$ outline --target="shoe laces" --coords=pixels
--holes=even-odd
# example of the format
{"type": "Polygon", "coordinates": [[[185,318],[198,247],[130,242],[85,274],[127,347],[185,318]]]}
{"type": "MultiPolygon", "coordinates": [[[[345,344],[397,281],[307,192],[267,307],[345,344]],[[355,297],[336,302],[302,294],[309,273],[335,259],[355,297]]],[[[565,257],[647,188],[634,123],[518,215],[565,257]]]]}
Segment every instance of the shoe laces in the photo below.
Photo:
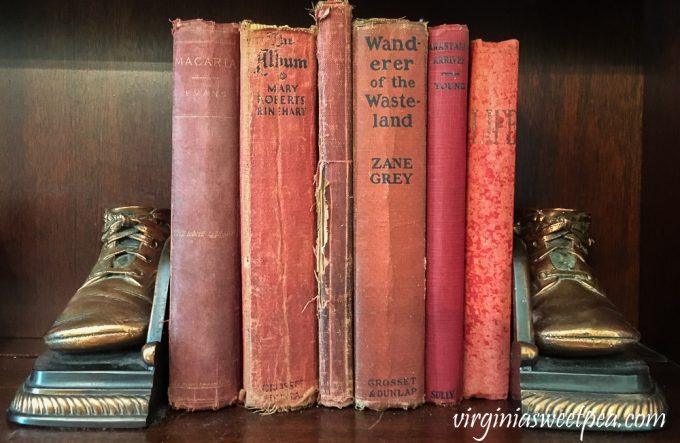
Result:
{"type": "MultiPolygon", "coordinates": [[[[540,271],[537,277],[541,279],[565,278],[579,281],[596,292],[599,292],[587,267],[577,265],[578,261],[587,266],[586,258],[590,247],[594,244],[594,240],[588,236],[588,230],[590,218],[587,214],[581,213],[549,215],[539,212],[534,215],[532,219],[516,225],[516,232],[522,236],[529,250],[531,260],[534,264],[549,256],[553,264],[553,269],[540,271]]],[[[554,281],[542,289],[539,293],[558,282],[554,281]]]]}
{"type": "Polygon", "coordinates": [[[155,217],[153,212],[144,214],[113,213],[113,211],[106,214],[101,240],[105,253],[99,258],[98,268],[83,285],[83,287],[108,277],[117,276],[131,278],[136,285],[143,286],[138,279],[144,276],[143,270],[131,268],[136,258],[145,263],[151,263],[153,258],[146,256],[140,251],[143,244],[153,249],[158,249],[161,245],[159,239],[163,240],[167,235],[168,228],[164,221],[155,217]]]}
{"type": "Polygon", "coordinates": [[[560,230],[544,235],[538,236],[538,241],[534,241],[532,244],[533,247],[538,247],[540,252],[536,259],[539,260],[552,253],[557,251],[577,257],[580,261],[585,262],[588,254],[588,248],[594,244],[594,240],[590,238],[581,231],[570,229],[572,227],[565,227],[560,230]]]}
{"type": "Polygon", "coordinates": [[[529,248],[534,254],[539,253],[538,259],[544,257],[552,252],[558,251],[573,255],[585,263],[585,258],[588,254],[588,248],[594,244],[594,240],[587,235],[589,216],[582,213],[570,215],[559,214],[553,218],[539,212],[532,221],[523,226],[518,222],[516,228],[516,232],[523,237],[529,248]]]}

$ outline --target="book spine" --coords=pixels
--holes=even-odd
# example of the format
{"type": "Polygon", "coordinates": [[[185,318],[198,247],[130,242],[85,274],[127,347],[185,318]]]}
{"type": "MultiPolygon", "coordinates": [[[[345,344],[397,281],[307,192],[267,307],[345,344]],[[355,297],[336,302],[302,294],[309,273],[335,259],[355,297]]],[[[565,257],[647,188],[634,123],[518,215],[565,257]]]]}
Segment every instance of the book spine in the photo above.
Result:
{"type": "Polygon", "coordinates": [[[268,412],[293,410],[314,404],[318,393],[317,334],[317,320],[314,305],[316,293],[314,245],[315,241],[314,178],[317,161],[316,112],[316,28],[305,29],[260,25],[246,21],[241,24],[241,231],[243,295],[244,388],[242,394],[246,407],[268,412]]]}
{"type": "Polygon", "coordinates": [[[443,405],[456,403],[462,396],[463,359],[465,256],[467,113],[468,64],[469,39],[467,26],[463,25],[443,25],[429,29],[428,75],[427,182],[427,284],[426,317],[426,398],[428,402],[443,405]]]}
{"type": "Polygon", "coordinates": [[[318,66],[319,121],[319,161],[317,169],[317,243],[316,247],[317,263],[319,338],[319,401],[321,405],[341,408],[352,404],[354,395],[353,382],[353,342],[352,311],[353,280],[352,217],[352,123],[351,26],[352,8],[346,1],[340,0],[320,1],[314,10],[318,28],[317,48],[318,66]]]}
{"type": "Polygon", "coordinates": [[[220,24],[199,20],[174,20],[173,25],[173,60],[172,165],[171,297],[169,303],[169,344],[170,360],[169,399],[172,407],[191,410],[216,409],[236,402],[241,383],[240,288],[238,153],[239,127],[239,29],[237,24],[220,24]]]}
{"type": "Polygon", "coordinates": [[[425,279],[426,102],[427,28],[425,23],[404,20],[374,19],[355,21],[353,29],[354,114],[355,268],[355,402],[357,408],[383,409],[416,407],[424,401],[425,279]]]}
{"type": "Polygon", "coordinates": [[[519,42],[512,40],[496,43],[474,40],[471,44],[471,65],[468,133],[468,175],[466,247],[466,292],[464,366],[464,398],[475,397],[493,399],[505,399],[508,391],[511,299],[511,275],[515,160],[519,42]]]}

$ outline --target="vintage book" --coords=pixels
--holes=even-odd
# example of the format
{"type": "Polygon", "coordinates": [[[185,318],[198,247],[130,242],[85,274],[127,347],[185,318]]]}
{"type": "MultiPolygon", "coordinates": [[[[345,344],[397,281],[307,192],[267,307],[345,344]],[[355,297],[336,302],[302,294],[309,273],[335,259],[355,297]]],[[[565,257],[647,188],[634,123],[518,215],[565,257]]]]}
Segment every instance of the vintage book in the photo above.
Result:
{"type": "Polygon", "coordinates": [[[462,397],[463,361],[465,254],[467,115],[468,65],[469,40],[467,26],[454,24],[429,28],[428,63],[427,196],[427,284],[426,317],[426,398],[428,402],[444,405],[456,403],[462,397]]]}
{"type": "Polygon", "coordinates": [[[317,45],[319,110],[319,159],[316,178],[317,240],[316,250],[317,262],[319,341],[319,404],[331,407],[344,407],[353,404],[353,329],[352,325],[353,265],[353,253],[352,232],[353,224],[352,179],[352,90],[351,27],[352,7],[344,0],[319,1],[314,11],[318,29],[317,45]]]}
{"type": "Polygon", "coordinates": [[[314,178],[317,161],[316,105],[316,28],[295,28],[261,25],[246,21],[241,23],[241,238],[243,293],[244,387],[241,395],[246,407],[269,412],[292,410],[311,405],[316,401],[318,389],[316,291],[314,246],[315,242],[314,178]]]}
{"type": "Polygon", "coordinates": [[[401,19],[355,20],[353,27],[354,115],[355,275],[355,403],[357,408],[383,409],[416,407],[424,401],[425,275],[426,103],[427,28],[425,22],[412,22],[401,19]]]}
{"type": "Polygon", "coordinates": [[[215,409],[236,402],[241,384],[241,346],[240,285],[238,152],[239,128],[239,24],[221,24],[199,20],[174,20],[173,28],[172,194],[171,267],[172,274],[169,319],[170,372],[169,397],[172,407],[186,409],[215,409]]]}
{"type": "Polygon", "coordinates": [[[511,299],[511,274],[515,161],[519,43],[516,39],[497,43],[474,40],[471,45],[471,61],[468,136],[468,175],[467,190],[465,343],[464,348],[464,398],[475,397],[493,399],[505,399],[508,391],[511,299]]]}

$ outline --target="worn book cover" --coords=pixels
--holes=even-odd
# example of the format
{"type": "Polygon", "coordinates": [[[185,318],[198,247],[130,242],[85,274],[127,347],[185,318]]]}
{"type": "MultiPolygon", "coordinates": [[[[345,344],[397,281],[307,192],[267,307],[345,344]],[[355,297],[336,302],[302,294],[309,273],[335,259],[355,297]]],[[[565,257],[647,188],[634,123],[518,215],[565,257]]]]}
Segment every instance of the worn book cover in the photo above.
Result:
{"type": "Polygon", "coordinates": [[[316,99],[317,78],[316,47],[316,28],[295,28],[260,25],[246,21],[241,24],[241,129],[240,135],[241,229],[243,296],[244,384],[242,395],[246,407],[269,412],[292,410],[314,404],[318,390],[316,291],[314,246],[316,229],[315,218],[314,179],[317,162],[316,99]]]}
{"type": "Polygon", "coordinates": [[[353,236],[352,165],[352,59],[351,25],[352,7],[344,0],[319,1],[315,9],[315,16],[318,28],[317,47],[318,70],[319,132],[319,159],[317,171],[317,242],[316,249],[317,261],[319,336],[319,403],[324,406],[343,407],[353,404],[353,328],[352,324],[353,276],[353,236]]]}
{"type": "Polygon", "coordinates": [[[465,220],[467,149],[467,104],[469,39],[467,25],[448,24],[429,28],[428,78],[427,179],[427,270],[426,373],[426,400],[441,405],[456,403],[462,396],[463,366],[465,220]]]}
{"type": "Polygon", "coordinates": [[[236,402],[240,388],[242,367],[241,350],[239,221],[239,141],[239,24],[221,24],[200,20],[174,20],[173,29],[172,193],[171,270],[172,274],[169,307],[169,342],[170,364],[169,399],[172,407],[186,409],[216,409],[236,402]]]}
{"type": "Polygon", "coordinates": [[[425,268],[426,110],[427,27],[425,23],[396,19],[355,20],[353,28],[354,116],[355,275],[355,403],[358,408],[382,409],[414,407],[424,402],[425,268]]]}
{"type": "Polygon", "coordinates": [[[492,399],[505,399],[508,393],[511,299],[511,278],[516,131],[519,44],[516,39],[497,43],[474,40],[471,45],[471,64],[468,132],[468,174],[466,248],[466,295],[464,361],[464,397],[478,397],[492,399]]]}

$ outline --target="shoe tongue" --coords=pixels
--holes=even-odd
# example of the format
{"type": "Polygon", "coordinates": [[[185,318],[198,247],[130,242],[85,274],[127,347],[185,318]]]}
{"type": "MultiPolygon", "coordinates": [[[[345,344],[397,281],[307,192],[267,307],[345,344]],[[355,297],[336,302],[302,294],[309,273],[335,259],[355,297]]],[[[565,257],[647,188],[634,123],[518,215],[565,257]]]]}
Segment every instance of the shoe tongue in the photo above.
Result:
{"type": "MultiPolygon", "coordinates": [[[[130,266],[137,256],[127,253],[121,254],[115,257],[112,264],[114,268],[124,268],[130,266]]],[[[140,242],[128,237],[126,237],[118,241],[119,246],[131,249],[138,249],[140,245],[140,242]]]]}
{"type": "Polygon", "coordinates": [[[118,244],[123,246],[130,247],[139,247],[140,243],[139,241],[129,237],[126,237],[118,241],[118,244]]]}

